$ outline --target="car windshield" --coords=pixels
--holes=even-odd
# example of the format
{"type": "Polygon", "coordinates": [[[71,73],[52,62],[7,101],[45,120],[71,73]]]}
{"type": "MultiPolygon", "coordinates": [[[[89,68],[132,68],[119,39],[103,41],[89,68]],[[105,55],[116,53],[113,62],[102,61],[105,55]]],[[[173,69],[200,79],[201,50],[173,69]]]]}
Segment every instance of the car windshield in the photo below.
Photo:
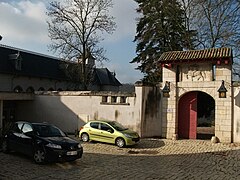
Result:
{"type": "Polygon", "coordinates": [[[56,127],[51,125],[39,124],[34,124],[33,127],[37,135],[41,137],[62,137],[66,136],[61,130],[56,127]]]}
{"type": "Polygon", "coordinates": [[[113,128],[119,131],[123,131],[129,129],[125,127],[119,123],[115,121],[111,121],[113,122],[108,122],[113,128]]]}

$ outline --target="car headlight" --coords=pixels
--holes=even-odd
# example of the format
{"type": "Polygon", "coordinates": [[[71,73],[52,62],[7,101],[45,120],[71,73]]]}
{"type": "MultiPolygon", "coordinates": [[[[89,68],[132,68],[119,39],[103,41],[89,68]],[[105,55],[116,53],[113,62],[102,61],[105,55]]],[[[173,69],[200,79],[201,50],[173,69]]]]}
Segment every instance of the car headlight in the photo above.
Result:
{"type": "Polygon", "coordinates": [[[50,143],[45,146],[56,149],[61,149],[63,148],[59,145],[51,143],[50,143]]]}
{"type": "Polygon", "coordinates": [[[81,144],[79,142],[78,147],[78,148],[82,148],[81,144]]]}
{"type": "Polygon", "coordinates": [[[132,138],[132,136],[128,134],[124,133],[123,134],[124,136],[128,138],[132,138]]]}

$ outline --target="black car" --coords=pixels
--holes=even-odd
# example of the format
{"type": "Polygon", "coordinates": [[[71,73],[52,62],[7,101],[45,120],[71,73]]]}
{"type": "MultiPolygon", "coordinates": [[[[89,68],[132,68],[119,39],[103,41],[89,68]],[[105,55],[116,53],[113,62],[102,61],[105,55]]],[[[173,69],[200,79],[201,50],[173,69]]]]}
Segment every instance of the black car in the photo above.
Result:
{"type": "Polygon", "coordinates": [[[80,143],[75,140],[68,137],[65,133],[55,126],[47,123],[32,123],[21,121],[13,123],[14,124],[7,134],[4,137],[2,144],[2,151],[6,153],[13,151],[23,153],[32,157],[36,163],[41,164],[45,162],[49,162],[54,161],[54,162],[61,161],[73,161],[77,159],[82,157],[83,149],[80,143]]]}

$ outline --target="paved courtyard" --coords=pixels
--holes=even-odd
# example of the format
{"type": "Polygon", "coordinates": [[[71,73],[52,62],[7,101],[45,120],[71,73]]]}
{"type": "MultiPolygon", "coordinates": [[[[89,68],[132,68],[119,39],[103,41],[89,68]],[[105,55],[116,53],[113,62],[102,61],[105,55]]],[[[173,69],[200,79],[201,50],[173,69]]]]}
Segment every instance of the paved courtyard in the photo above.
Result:
{"type": "Polygon", "coordinates": [[[127,148],[119,148],[113,145],[98,143],[94,142],[90,143],[83,143],[84,153],[82,158],[74,162],[59,163],[55,163],[44,165],[37,165],[29,158],[15,153],[7,154],[0,152],[0,179],[40,179],[44,180],[51,179],[97,179],[101,180],[116,179],[142,179],[146,180],[159,179],[218,179],[240,179],[240,145],[234,144],[213,144],[209,141],[197,140],[181,140],[175,141],[163,139],[157,139],[152,138],[148,139],[142,139],[138,145],[127,148]]]}

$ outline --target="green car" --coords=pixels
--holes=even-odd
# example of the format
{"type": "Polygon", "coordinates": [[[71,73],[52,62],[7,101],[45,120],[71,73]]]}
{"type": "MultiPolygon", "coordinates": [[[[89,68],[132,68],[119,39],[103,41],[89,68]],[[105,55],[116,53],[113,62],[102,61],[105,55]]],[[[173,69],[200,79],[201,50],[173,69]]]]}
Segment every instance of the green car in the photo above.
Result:
{"type": "Polygon", "coordinates": [[[94,121],[90,121],[80,128],[79,135],[83,142],[91,141],[90,140],[108,143],[115,144],[119,147],[122,147],[136,144],[140,139],[139,135],[135,132],[126,128],[122,125],[119,123],[115,121],[100,120],[96,120],[94,121]]]}

